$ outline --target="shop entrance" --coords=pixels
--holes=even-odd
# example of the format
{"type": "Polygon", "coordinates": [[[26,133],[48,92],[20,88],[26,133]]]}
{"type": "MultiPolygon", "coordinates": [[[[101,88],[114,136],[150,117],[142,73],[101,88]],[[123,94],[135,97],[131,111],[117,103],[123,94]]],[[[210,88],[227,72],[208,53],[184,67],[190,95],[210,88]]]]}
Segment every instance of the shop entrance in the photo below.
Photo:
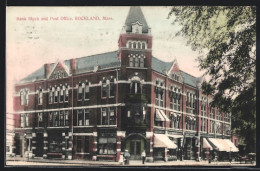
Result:
{"type": "Polygon", "coordinates": [[[130,143],[130,151],[131,159],[137,159],[135,160],[141,159],[140,154],[141,156],[141,140],[135,139],[133,140],[131,140],[130,143]]]}
{"type": "Polygon", "coordinates": [[[138,134],[133,134],[135,135],[131,135],[127,138],[126,143],[126,148],[129,152],[131,156],[130,157],[131,160],[141,160],[141,154],[142,152],[145,148],[145,140],[143,136],[142,138],[142,136],[138,134]]]}

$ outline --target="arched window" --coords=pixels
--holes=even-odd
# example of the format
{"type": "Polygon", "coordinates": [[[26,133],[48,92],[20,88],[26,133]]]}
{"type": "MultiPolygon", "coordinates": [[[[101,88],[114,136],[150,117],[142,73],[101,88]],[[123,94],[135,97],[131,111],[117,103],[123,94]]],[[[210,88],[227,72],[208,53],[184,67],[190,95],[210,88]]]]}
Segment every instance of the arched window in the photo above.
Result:
{"type": "Polygon", "coordinates": [[[136,42],[134,42],[133,45],[133,49],[136,49],[136,42]]]}
{"type": "Polygon", "coordinates": [[[132,55],[129,59],[129,66],[132,67],[134,66],[133,59],[132,55]]]}
{"type": "Polygon", "coordinates": [[[142,56],[140,59],[140,67],[144,67],[144,58],[142,56]]]}
{"type": "Polygon", "coordinates": [[[130,86],[130,94],[141,94],[142,91],[141,88],[140,78],[136,76],[135,75],[132,79],[130,86]]]}
{"type": "Polygon", "coordinates": [[[136,55],[135,60],[135,67],[139,67],[139,59],[136,55]]]}
{"type": "Polygon", "coordinates": [[[129,42],[128,48],[132,48],[132,42],[129,42]]]}
{"type": "Polygon", "coordinates": [[[141,49],[141,44],[142,43],[138,42],[138,49],[141,49]]]}
{"type": "Polygon", "coordinates": [[[145,43],[142,43],[142,49],[145,49],[145,43]]]}

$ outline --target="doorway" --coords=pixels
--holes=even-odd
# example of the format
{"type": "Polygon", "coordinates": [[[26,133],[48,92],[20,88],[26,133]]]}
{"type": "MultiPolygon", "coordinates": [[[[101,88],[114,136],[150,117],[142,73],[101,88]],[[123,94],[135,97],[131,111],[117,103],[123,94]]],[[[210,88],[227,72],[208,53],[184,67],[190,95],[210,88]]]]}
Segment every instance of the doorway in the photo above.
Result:
{"type": "Polygon", "coordinates": [[[141,140],[135,139],[133,140],[131,140],[130,143],[130,155],[131,155],[130,159],[137,160],[141,159],[141,140]]]}
{"type": "Polygon", "coordinates": [[[141,136],[137,134],[134,134],[127,138],[126,143],[126,149],[129,151],[130,155],[130,159],[133,160],[141,160],[141,154],[144,149],[145,151],[145,146],[146,142],[144,138],[141,136]]]}
{"type": "Polygon", "coordinates": [[[35,156],[38,157],[42,157],[43,155],[43,133],[37,133],[36,140],[36,145],[35,156]]]}

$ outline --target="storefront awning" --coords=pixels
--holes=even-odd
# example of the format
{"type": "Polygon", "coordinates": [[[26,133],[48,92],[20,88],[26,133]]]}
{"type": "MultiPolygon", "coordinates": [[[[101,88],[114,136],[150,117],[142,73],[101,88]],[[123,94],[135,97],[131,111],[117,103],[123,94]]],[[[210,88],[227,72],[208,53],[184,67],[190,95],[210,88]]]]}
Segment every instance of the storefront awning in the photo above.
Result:
{"type": "Polygon", "coordinates": [[[234,152],[238,152],[239,151],[232,142],[228,139],[223,139],[213,138],[209,138],[209,141],[213,143],[218,149],[218,151],[234,152]]]}
{"type": "Polygon", "coordinates": [[[156,118],[154,118],[158,121],[170,121],[168,117],[166,115],[163,110],[156,109],[156,118]]]}
{"type": "Polygon", "coordinates": [[[206,139],[207,138],[203,138],[203,148],[210,148],[208,149],[213,150],[213,148],[212,147],[206,139]]]}
{"type": "Polygon", "coordinates": [[[176,139],[179,138],[183,138],[183,135],[177,135],[167,134],[168,137],[171,137],[176,139]]]}
{"type": "Polygon", "coordinates": [[[213,138],[208,138],[209,141],[216,147],[218,151],[226,151],[226,150],[222,143],[217,140],[219,139],[213,138]]]}
{"type": "Polygon", "coordinates": [[[237,152],[240,150],[228,139],[224,139],[224,141],[228,144],[231,151],[232,152],[237,152]]]}
{"type": "Polygon", "coordinates": [[[173,142],[164,134],[154,134],[154,148],[163,148],[176,149],[177,147],[177,145],[173,142]]]}

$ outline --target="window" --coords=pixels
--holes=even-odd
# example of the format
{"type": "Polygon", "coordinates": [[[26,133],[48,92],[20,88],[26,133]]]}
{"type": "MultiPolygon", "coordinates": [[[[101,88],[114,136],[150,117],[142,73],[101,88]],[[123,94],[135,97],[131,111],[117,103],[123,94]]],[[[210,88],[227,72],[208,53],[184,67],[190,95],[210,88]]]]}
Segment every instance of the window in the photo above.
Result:
{"type": "Polygon", "coordinates": [[[101,111],[101,124],[104,125],[115,125],[116,123],[115,110],[112,106],[111,108],[102,108],[101,111]]]}
{"type": "Polygon", "coordinates": [[[85,144],[84,149],[85,154],[86,153],[89,153],[90,151],[89,146],[90,148],[89,144],[90,140],[89,142],[89,137],[85,137],[85,141],[84,146],[85,144]]]}
{"type": "Polygon", "coordinates": [[[115,95],[115,85],[114,78],[115,77],[111,76],[110,80],[105,78],[103,78],[102,85],[102,98],[109,97],[114,97],[115,95]]]}
{"type": "Polygon", "coordinates": [[[20,117],[21,121],[21,125],[22,129],[24,127],[29,127],[29,114],[21,114],[20,117]]]}
{"type": "Polygon", "coordinates": [[[40,87],[38,94],[38,104],[41,105],[42,105],[43,101],[43,93],[41,88],[40,87]]]}
{"type": "Polygon", "coordinates": [[[82,140],[81,136],[77,136],[77,152],[79,153],[83,152],[81,151],[82,149],[82,140]]]}
{"type": "Polygon", "coordinates": [[[133,45],[133,49],[136,49],[136,42],[134,42],[133,45]]]}
{"type": "Polygon", "coordinates": [[[133,61],[133,57],[130,57],[129,60],[129,66],[132,67],[134,66],[133,61]]]}
{"type": "Polygon", "coordinates": [[[53,126],[55,126],[55,127],[59,126],[59,116],[58,112],[54,112],[53,117],[53,126]]]}
{"type": "Polygon", "coordinates": [[[201,130],[202,132],[206,132],[206,130],[207,120],[205,118],[201,118],[201,130]]]}
{"type": "Polygon", "coordinates": [[[60,124],[58,125],[63,126],[64,126],[64,111],[60,111],[60,119],[59,117],[60,124]]]}
{"type": "Polygon", "coordinates": [[[38,127],[43,127],[43,113],[38,113],[38,127]]]}
{"type": "Polygon", "coordinates": [[[145,43],[142,43],[142,49],[145,49],[145,43]]]}
{"type": "Polygon", "coordinates": [[[86,82],[84,94],[84,98],[85,100],[89,100],[89,82],[86,82]]]}
{"type": "Polygon", "coordinates": [[[180,120],[180,116],[176,114],[172,114],[170,117],[170,126],[171,128],[180,129],[180,122],[179,124],[180,120]]]}
{"type": "Polygon", "coordinates": [[[116,134],[114,133],[100,133],[100,137],[98,139],[98,153],[101,154],[115,154],[116,152],[116,134]]]}
{"type": "Polygon", "coordinates": [[[59,87],[55,87],[54,98],[54,103],[58,103],[59,93],[60,88],[59,87]]]}
{"type": "Polygon", "coordinates": [[[77,121],[78,124],[76,125],[81,126],[85,124],[83,124],[84,118],[83,110],[78,110],[77,112],[77,116],[78,120],[77,118],[78,122],[77,121]]]}
{"type": "Polygon", "coordinates": [[[215,122],[212,120],[210,120],[210,133],[214,133],[215,131],[215,122]]]}
{"type": "Polygon", "coordinates": [[[133,94],[141,94],[141,85],[140,81],[134,80],[133,80],[130,85],[130,93],[133,94]]]}
{"type": "Polygon", "coordinates": [[[78,88],[78,101],[81,101],[83,97],[82,98],[83,94],[83,89],[84,83],[79,83],[78,88]]]}
{"type": "Polygon", "coordinates": [[[141,57],[140,60],[140,67],[144,67],[144,58],[141,57]]]}
{"type": "Polygon", "coordinates": [[[60,97],[59,101],[60,103],[64,102],[64,98],[65,86],[62,86],[61,84],[60,89],[60,97]]]}
{"type": "Polygon", "coordinates": [[[29,101],[29,90],[23,89],[22,91],[21,89],[20,96],[21,105],[28,105],[29,101]]]}
{"type": "Polygon", "coordinates": [[[195,114],[196,110],[195,111],[196,105],[196,97],[194,93],[188,92],[187,91],[186,106],[186,112],[188,113],[195,114]]]}
{"type": "Polygon", "coordinates": [[[52,104],[53,103],[54,91],[55,90],[53,86],[52,88],[49,89],[49,104],[52,104]]]}
{"type": "Polygon", "coordinates": [[[102,84],[102,95],[103,99],[105,97],[107,97],[107,80],[103,79],[102,84]]]}
{"type": "Polygon", "coordinates": [[[89,121],[90,115],[89,117],[90,113],[89,115],[89,109],[84,109],[86,110],[78,110],[77,113],[77,125],[80,126],[89,125],[89,121]]]}
{"type": "Polygon", "coordinates": [[[155,89],[156,98],[155,96],[155,105],[160,106],[162,106],[163,108],[164,102],[164,93],[163,86],[163,82],[159,82],[157,79],[155,89]]]}
{"type": "Polygon", "coordinates": [[[127,47],[132,48],[132,42],[129,42],[129,46],[127,47]]]}
{"type": "Polygon", "coordinates": [[[138,49],[141,49],[141,44],[142,43],[138,42],[138,49]]]}
{"type": "Polygon", "coordinates": [[[69,121],[69,112],[67,111],[65,111],[65,126],[68,126],[69,124],[68,119],[69,121]]]}
{"type": "Polygon", "coordinates": [[[186,129],[189,130],[195,130],[196,128],[196,119],[194,117],[186,116],[185,120],[186,124],[186,129]]]}
{"type": "Polygon", "coordinates": [[[173,86],[171,86],[170,89],[169,93],[170,101],[170,108],[175,110],[180,111],[180,107],[181,95],[181,89],[176,87],[174,89],[173,86]]]}
{"type": "Polygon", "coordinates": [[[127,42],[127,47],[131,49],[146,49],[147,43],[143,41],[135,41],[131,40],[127,42]]]}
{"type": "Polygon", "coordinates": [[[24,128],[25,126],[25,118],[24,114],[21,114],[20,116],[21,124],[21,128],[24,128]]]}
{"type": "Polygon", "coordinates": [[[114,97],[115,95],[115,87],[114,78],[112,77],[110,81],[110,85],[109,90],[110,88],[110,94],[109,95],[110,97],[114,97]]]}
{"type": "Polygon", "coordinates": [[[63,101],[68,102],[69,98],[69,86],[65,84],[65,100],[63,101]]]}
{"type": "Polygon", "coordinates": [[[134,61],[135,67],[139,67],[139,58],[136,56],[134,59],[134,61]]]}

